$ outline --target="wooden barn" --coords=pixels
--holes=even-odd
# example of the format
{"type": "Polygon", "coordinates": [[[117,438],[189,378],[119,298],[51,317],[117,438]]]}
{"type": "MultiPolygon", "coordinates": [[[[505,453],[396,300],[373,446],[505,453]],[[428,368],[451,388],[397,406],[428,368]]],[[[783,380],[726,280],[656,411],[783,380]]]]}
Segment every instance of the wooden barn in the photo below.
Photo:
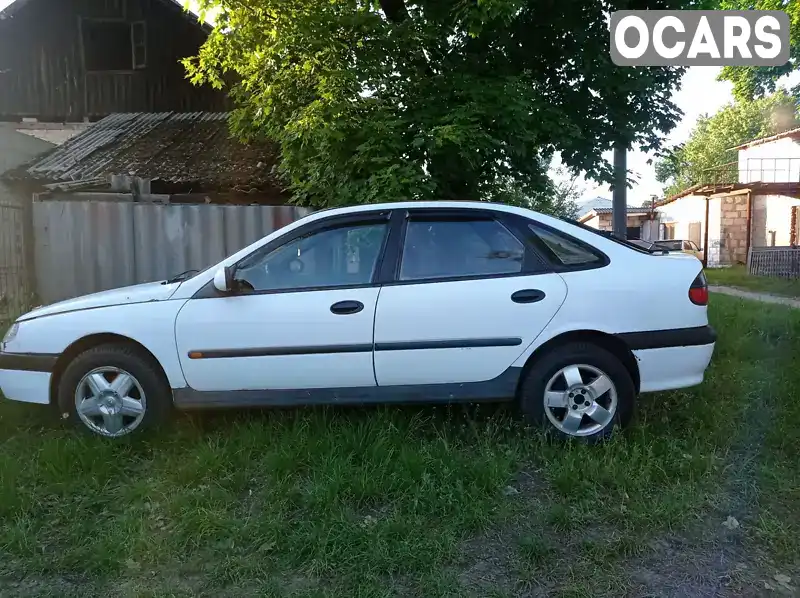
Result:
{"type": "Polygon", "coordinates": [[[35,119],[40,122],[76,122],[97,120],[112,113],[127,112],[193,112],[226,110],[226,97],[210,87],[196,87],[187,80],[181,59],[195,55],[211,30],[174,0],[16,0],[0,13],[0,121],[18,122],[24,119],[35,119]]]}

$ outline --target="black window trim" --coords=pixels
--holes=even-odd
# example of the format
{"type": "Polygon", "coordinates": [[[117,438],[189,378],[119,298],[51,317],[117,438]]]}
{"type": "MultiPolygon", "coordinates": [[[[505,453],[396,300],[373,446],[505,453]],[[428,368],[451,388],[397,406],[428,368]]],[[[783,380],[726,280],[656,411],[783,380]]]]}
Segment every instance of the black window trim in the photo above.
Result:
{"type": "Polygon", "coordinates": [[[244,261],[252,259],[256,256],[263,256],[300,238],[326,231],[356,225],[377,224],[388,223],[387,233],[384,237],[383,244],[379,252],[370,282],[366,283],[332,286],[324,286],[302,287],[286,289],[269,289],[246,292],[231,292],[225,293],[218,291],[214,285],[213,278],[204,285],[193,295],[191,299],[199,299],[280,294],[306,292],[341,290],[377,287],[381,285],[380,278],[392,231],[392,210],[379,210],[347,214],[325,218],[311,222],[273,240],[232,264],[233,269],[238,268],[244,261]]]}
{"type": "Polygon", "coordinates": [[[475,208],[452,208],[422,207],[418,208],[387,208],[328,217],[311,222],[275,239],[233,264],[234,268],[257,253],[264,255],[301,237],[349,225],[388,222],[388,230],[377,259],[372,279],[369,283],[349,285],[266,290],[238,293],[223,293],[217,290],[211,279],[193,295],[191,299],[200,299],[354,289],[387,286],[415,285],[476,280],[488,280],[598,269],[608,265],[611,261],[606,254],[590,244],[574,237],[560,229],[547,225],[536,219],[498,210],[475,208]],[[468,275],[417,280],[399,280],[399,271],[407,224],[410,219],[445,220],[489,220],[497,222],[525,247],[522,270],[513,273],[468,275]],[[553,262],[537,244],[545,245],[528,227],[529,223],[564,237],[601,258],[599,262],[585,265],[569,266],[553,262]]]}
{"type": "Polygon", "coordinates": [[[421,208],[395,209],[392,218],[389,249],[382,265],[380,280],[383,286],[396,286],[430,284],[475,280],[488,280],[545,274],[552,271],[548,263],[541,258],[511,224],[508,217],[514,215],[494,210],[470,208],[457,208],[419,207],[421,208]],[[518,272],[495,274],[481,274],[408,280],[399,280],[399,274],[407,226],[409,220],[436,221],[490,221],[497,222],[523,246],[525,252],[522,269],[518,272]]]}

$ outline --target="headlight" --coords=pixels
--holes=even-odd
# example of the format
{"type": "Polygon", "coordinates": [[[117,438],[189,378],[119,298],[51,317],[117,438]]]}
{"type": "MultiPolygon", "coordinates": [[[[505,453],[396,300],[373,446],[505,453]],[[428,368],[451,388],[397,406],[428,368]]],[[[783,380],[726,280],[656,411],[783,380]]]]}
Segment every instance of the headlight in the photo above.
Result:
{"type": "Polygon", "coordinates": [[[15,338],[17,334],[19,329],[19,323],[14,323],[8,330],[5,335],[3,339],[3,345],[11,341],[15,338]]]}

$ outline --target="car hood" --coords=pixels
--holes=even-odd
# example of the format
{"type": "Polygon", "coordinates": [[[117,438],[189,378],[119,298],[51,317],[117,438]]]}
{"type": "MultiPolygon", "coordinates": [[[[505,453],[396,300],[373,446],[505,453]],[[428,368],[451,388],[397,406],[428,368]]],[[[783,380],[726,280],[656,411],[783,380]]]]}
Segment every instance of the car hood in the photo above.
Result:
{"type": "Polygon", "coordinates": [[[150,282],[96,293],[62,301],[45,306],[40,306],[20,317],[19,321],[67,312],[119,305],[158,301],[169,299],[181,284],[180,282],[165,284],[161,282],[150,282]]]}

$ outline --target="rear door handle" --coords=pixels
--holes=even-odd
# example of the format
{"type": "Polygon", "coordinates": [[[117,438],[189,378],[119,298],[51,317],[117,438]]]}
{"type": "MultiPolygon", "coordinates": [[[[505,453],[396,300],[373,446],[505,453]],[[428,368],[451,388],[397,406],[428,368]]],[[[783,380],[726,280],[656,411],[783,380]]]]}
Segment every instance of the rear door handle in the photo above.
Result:
{"type": "Polygon", "coordinates": [[[334,304],[330,307],[330,311],[335,314],[342,315],[354,314],[364,310],[364,304],[358,301],[350,300],[344,300],[346,301],[341,301],[334,304]]]}
{"type": "Polygon", "coordinates": [[[536,289],[524,289],[516,292],[511,295],[512,302],[521,303],[533,303],[538,302],[544,299],[546,295],[543,291],[536,289]]]}

